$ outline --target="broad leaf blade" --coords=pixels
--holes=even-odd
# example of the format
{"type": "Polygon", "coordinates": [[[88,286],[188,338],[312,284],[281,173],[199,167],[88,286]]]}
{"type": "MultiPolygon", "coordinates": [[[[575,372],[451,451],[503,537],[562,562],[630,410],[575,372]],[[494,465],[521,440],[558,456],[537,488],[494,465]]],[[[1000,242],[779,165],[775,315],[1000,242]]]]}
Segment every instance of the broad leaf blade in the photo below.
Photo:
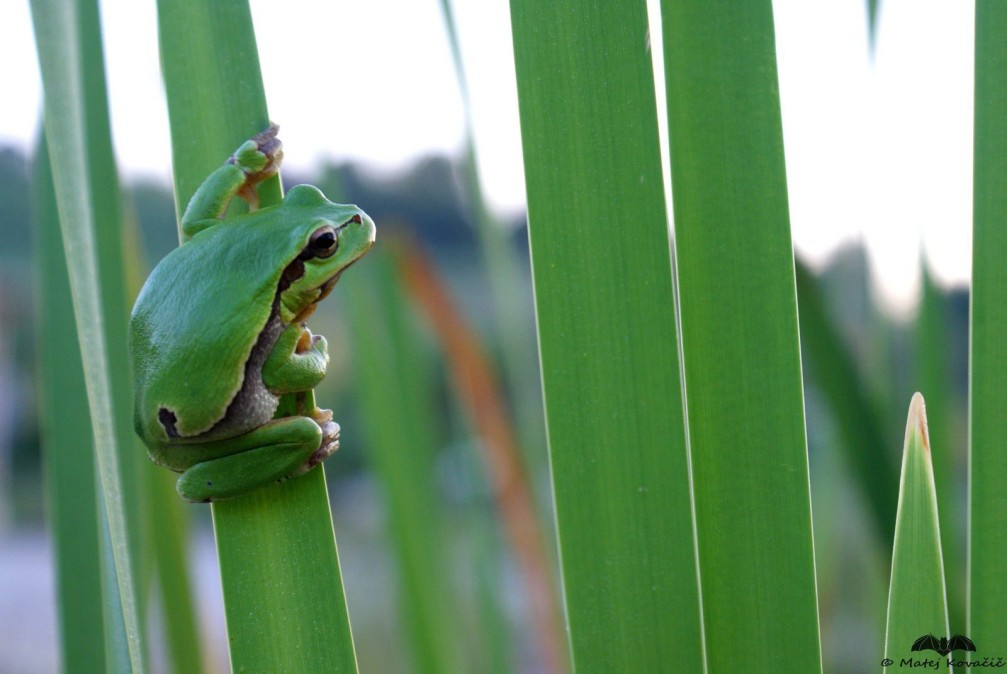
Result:
{"type": "Polygon", "coordinates": [[[791,671],[820,672],[821,661],[793,256],[790,234],[771,2],[711,3],[698,0],[663,0],[662,7],[672,181],[686,391],[707,655],[711,672],[735,671],[739,654],[756,654],[772,643],[773,656],[745,662],[747,671],[776,671],[782,661],[791,671]]]}
{"type": "Polygon", "coordinates": [[[697,668],[703,660],[677,346],[671,264],[645,3],[538,2],[534,0],[512,0],[511,9],[525,166],[535,295],[550,454],[569,633],[575,672],[661,672],[673,661],[697,668]]]}
{"type": "Polygon", "coordinates": [[[1007,246],[1007,133],[1007,39],[1007,3],[982,0],[976,3],[973,257],[970,323],[970,410],[968,634],[977,645],[977,655],[1001,656],[1007,645],[1007,622],[1003,618],[1003,608],[1007,603],[1007,585],[1003,581],[1004,562],[1007,558],[1007,538],[1003,534],[1007,518],[1007,503],[1002,490],[1007,481],[1007,453],[1004,441],[1003,412],[1007,407],[1007,360],[1004,356],[1004,336],[1007,332],[1007,246]]]}

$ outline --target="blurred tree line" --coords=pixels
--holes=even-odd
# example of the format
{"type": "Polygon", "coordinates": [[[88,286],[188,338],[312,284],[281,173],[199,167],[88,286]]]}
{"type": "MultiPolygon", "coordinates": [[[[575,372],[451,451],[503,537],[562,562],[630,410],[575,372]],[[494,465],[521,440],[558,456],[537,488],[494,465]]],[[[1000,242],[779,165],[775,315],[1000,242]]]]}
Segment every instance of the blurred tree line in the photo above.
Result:
{"type": "MultiPolygon", "coordinates": [[[[289,170],[283,175],[287,187],[300,183],[317,184],[332,200],[360,204],[379,224],[381,240],[416,241],[431,255],[475,327],[488,326],[488,296],[475,229],[457,159],[430,155],[403,170],[382,172],[354,163],[326,164],[313,176],[289,170]]],[[[57,246],[60,242],[33,242],[29,159],[18,149],[0,148],[0,284],[0,445],[0,494],[12,494],[16,513],[37,522],[41,515],[39,449],[34,392],[33,246],[57,246]]],[[[914,320],[895,320],[879,309],[873,300],[868,259],[862,247],[853,244],[838,252],[815,277],[828,313],[877,407],[893,455],[901,445],[905,406],[912,391],[920,388],[917,359],[919,331],[914,320]]],[[[964,456],[964,417],[967,383],[968,290],[960,288],[949,291],[938,290],[935,297],[943,326],[938,342],[948,377],[949,423],[941,432],[957,446],[953,453],[964,456]]],[[[124,186],[128,206],[138,225],[145,271],[177,245],[173,199],[169,185],[139,179],[124,186]]],[[[816,453],[832,440],[818,429],[829,429],[829,405],[823,402],[816,381],[816,368],[805,347],[805,377],[810,451],[814,465],[816,453]]],[[[527,257],[527,242],[523,214],[516,214],[506,223],[515,248],[527,257]]],[[[481,331],[491,354],[496,347],[490,326],[481,331]]],[[[934,394],[924,391],[929,403],[934,394]]]]}
{"type": "MultiPolygon", "coordinates": [[[[967,288],[941,289],[924,273],[918,311],[896,319],[877,305],[867,254],[861,245],[850,245],[835,253],[824,268],[811,271],[798,259],[798,290],[816,549],[826,661],[838,660],[850,639],[869,640],[882,633],[883,615],[874,601],[886,585],[891,539],[867,504],[879,492],[897,493],[897,466],[909,397],[917,389],[926,397],[942,503],[941,512],[953,619],[963,611],[965,479],[969,301],[967,288]],[[867,402],[865,415],[843,416],[828,385],[845,368],[867,402]],[[862,424],[877,429],[872,443],[858,442],[848,427],[862,424]],[[824,349],[808,341],[823,329],[834,335],[833,343],[824,349]],[[870,469],[856,463],[876,460],[881,480],[869,485],[870,469]],[[850,615],[875,616],[875,626],[848,619],[850,615]]],[[[45,505],[37,418],[60,411],[37,410],[35,384],[35,255],[63,243],[37,240],[33,230],[29,158],[17,149],[0,148],[0,427],[0,529],[11,523],[41,527],[45,505]]],[[[315,183],[334,201],[359,204],[378,222],[382,244],[394,240],[423,248],[493,359],[499,357],[500,345],[490,309],[490,292],[459,159],[431,155],[397,172],[381,172],[353,163],[324,165],[314,176],[286,170],[285,184],[315,183]]],[[[128,216],[138,224],[138,250],[127,253],[142,261],[143,274],[178,244],[173,199],[169,185],[139,179],[124,186],[128,216]]],[[[367,461],[357,396],[345,375],[352,355],[332,347],[334,362],[320,395],[344,423],[345,450],[329,470],[357,475],[367,461]]],[[[456,410],[451,409],[448,377],[440,372],[433,395],[443,431],[438,443],[447,455],[460,437],[456,410]]],[[[346,330],[335,317],[342,313],[338,291],[313,320],[334,345],[346,330]]],[[[505,221],[511,244],[528,270],[528,248],[523,213],[505,221]]],[[[515,291],[528,300],[523,315],[513,320],[533,321],[529,274],[515,291]]],[[[544,485],[545,474],[532,477],[544,485]]],[[[421,331],[414,338],[430,341],[421,331]]]]}

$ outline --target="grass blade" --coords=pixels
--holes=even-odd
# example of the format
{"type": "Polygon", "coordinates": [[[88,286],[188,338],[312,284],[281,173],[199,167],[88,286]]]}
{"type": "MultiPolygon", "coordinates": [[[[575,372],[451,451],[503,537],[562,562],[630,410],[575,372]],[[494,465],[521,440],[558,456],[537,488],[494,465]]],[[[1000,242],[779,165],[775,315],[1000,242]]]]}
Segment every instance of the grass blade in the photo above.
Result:
{"type": "MultiPolygon", "coordinates": [[[[303,477],[212,505],[225,602],[232,671],[356,672],[356,664],[322,467],[303,477]]],[[[163,0],[158,3],[162,66],[167,92],[172,135],[176,198],[180,212],[199,184],[241,143],[266,127],[268,121],[255,40],[247,3],[203,0],[163,0]]],[[[261,204],[276,204],[282,197],[278,176],[259,186],[261,204]]]]}
{"type": "MultiPolygon", "coordinates": [[[[949,635],[944,570],[941,548],[936,492],[923,396],[916,392],[911,401],[907,423],[899,491],[899,501],[892,561],[892,571],[888,602],[885,657],[898,662],[911,655],[910,647],[923,635],[932,634],[939,638],[949,635]]],[[[938,655],[923,651],[914,658],[936,660],[938,655]]]]}
{"type": "Polygon", "coordinates": [[[39,314],[39,408],[46,410],[60,410],[59,415],[41,415],[50,528],[54,540],[62,670],[66,674],[87,674],[106,671],[105,631],[102,607],[99,505],[97,491],[89,412],[65,257],[60,249],[42,243],[60,238],[59,223],[47,147],[43,140],[37,147],[34,172],[36,252],[39,314]]]}
{"type": "Polygon", "coordinates": [[[167,657],[175,674],[197,674],[203,670],[203,651],[193,592],[193,584],[187,558],[190,524],[185,504],[179,499],[175,490],[175,476],[159,470],[148,473],[147,488],[152,498],[149,527],[159,535],[153,537],[153,553],[156,559],[157,584],[163,612],[165,636],[167,641],[167,657]]]}
{"type": "Polygon", "coordinates": [[[121,257],[113,251],[118,242],[118,227],[113,234],[98,231],[99,223],[119,223],[118,192],[111,155],[99,38],[96,42],[97,12],[96,3],[53,0],[37,0],[32,3],[33,20],[44,86],[45,124],[65,251],[74,251],[69,272],[89,400],[98,467],[104,497],[130,661],[135,673],[145,669],[136,577],[138,557],[135,551],[137,522],[141,514],[136,496],[135,465],[130,459],[122,463],[120,452],[132,448],[130,422],[122,403],[130,398],[127,379],[108,354],[124,352],[125,330],[126,313],[121,257]]]}
{"type": "Polygon", "coordinates": [[[772,9],[769,0],[739,3],[711,3],[692,0],[663,0],[662,7],[672,179],[684,362],[706,645],[710,672],[733,671],[738,653],[759,653],[766,644],[774,644],[773,658],[745,664],[750,671],[775,671],[781,661],[792,671],[820,672],[821,662],[793,256],[790,236],[772,9]]]}
{"type": "Polygon", "coordinates": [[[525,167],[534,283],[548,435],[572,663],[576,672],[662,672],[673,661],[698,668],[703,660],[672,284],[672,273],[658,137],[653,72],[647,45],[646,3],[600,3],[511,0],[511,10],[525,167]]]}
{"type": "Polygon", "coordinates": [[[1002,535],[1007,517],[1007,501],[1003,497],[1003,486],[1007,480],[1007,456],[1003,444],[1003,411],[1007,406],[1007,388],[1003,386],[1007,372],[1002,336],[1007,333],[1007,269],[1003,262],[1007,253],[1007,190],[1007,126],[1003,123],[1007,108],[1007,42],[1002,38],[1007,30],[1007,4],[981,0],[976,3],[973,256],[970,325],[970,406],[968,635],[975,641],[980,657],[985,649],[996,657],[1007,642],[1007,621],[1003,621],[1003,606],[1007,605],[1007,585],[1003,581],[1003,567],[1007,554],[1007,539],[1002,535]]]}

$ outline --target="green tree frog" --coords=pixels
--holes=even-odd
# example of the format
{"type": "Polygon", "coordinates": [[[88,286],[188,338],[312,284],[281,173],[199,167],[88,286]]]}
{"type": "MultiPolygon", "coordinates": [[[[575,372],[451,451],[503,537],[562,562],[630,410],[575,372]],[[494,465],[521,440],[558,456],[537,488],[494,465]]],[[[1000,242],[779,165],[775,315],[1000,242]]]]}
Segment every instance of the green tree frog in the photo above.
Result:
{"type": "Polygon", "coordinates": [[[238,195],[257,208],[256,184],[275,174],[283,155],[275,124],[245,143],[197,189],[181,219],[183,244],[164,258],[151,273],[139,295],[129,321],[129,339],[135,390],[134,424],[155,463],[180,473],[177,490],[188,501],[205,502],[237,496],[265,485],[307,472],[338,449],[339,428],[330,411],[315,408],[313,390],[324,376],[328,362],[326,339],[311,333],[304,323],[317,304],[329,294],[342,272],[370,249],[375,239],[375,223],[356,206],[330,203],[315,186],[296,185],[280,204],[237,215],[227,215],[228,204],[238,195]]]}

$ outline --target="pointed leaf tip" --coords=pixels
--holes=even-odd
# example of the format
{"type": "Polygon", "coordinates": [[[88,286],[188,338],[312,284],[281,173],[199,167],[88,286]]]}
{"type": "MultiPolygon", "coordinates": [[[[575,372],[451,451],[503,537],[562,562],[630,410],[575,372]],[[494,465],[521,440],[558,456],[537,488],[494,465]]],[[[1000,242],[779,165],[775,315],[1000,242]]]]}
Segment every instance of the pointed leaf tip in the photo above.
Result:
{"type": "Polygon", "coordinates": [[[913,432],[918,437],[925,455],[929,457],[930,453],[930,448],[927,421],[924,398],[920,392],[915,392],[911,400],[907,422],[906,435],[906,447],[908,448],[913,432]]]}
{"type": "Polygon", "coordinates": [[[897,659],[908,655],[909,645],[921,634],[950,633],[947,608],[947,596],[936,492],[930,452],[924,400],[917,392],[912,399],[908,414],[892,560],[892,571],[888,602],[885,647],[886,657],[897,659]]]}

